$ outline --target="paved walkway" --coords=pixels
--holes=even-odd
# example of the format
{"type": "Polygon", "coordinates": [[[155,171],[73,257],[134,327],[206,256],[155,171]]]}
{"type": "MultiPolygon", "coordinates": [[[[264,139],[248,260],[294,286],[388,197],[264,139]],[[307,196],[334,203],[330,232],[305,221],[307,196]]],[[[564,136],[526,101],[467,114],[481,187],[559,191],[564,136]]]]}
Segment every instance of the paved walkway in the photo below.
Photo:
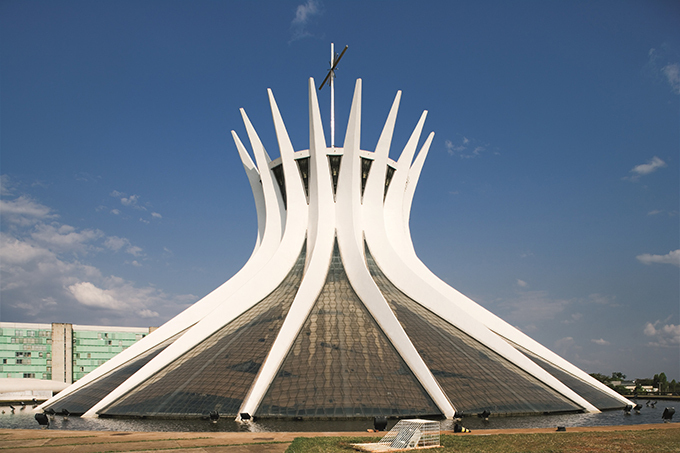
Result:
{"type": "MultiPolygon", "coordinates": [[[[187,433],[173,432],[130,432],[3,429],[0,432],[0,452],[47,453],[143,452],[164,453],[190,452],[229,453],[283,453],[295,437],[324,437],[337,436],[360,437],[381,437],[386,433],[352,432],[279,432],[274,433],[226,432],[220,433],[198,432],[187,433]]],[[[567,428],[567,432],[614,431],[660,429],[680,429],[680,423],[633,425],[567,428]]],[[[501,429],[476,430],[469,434],[456,435],[481,435],[556,432],[554,427],[539,429],[501,429]]],[[[444,430],[441,434],[454,434],[444,430]]]]}

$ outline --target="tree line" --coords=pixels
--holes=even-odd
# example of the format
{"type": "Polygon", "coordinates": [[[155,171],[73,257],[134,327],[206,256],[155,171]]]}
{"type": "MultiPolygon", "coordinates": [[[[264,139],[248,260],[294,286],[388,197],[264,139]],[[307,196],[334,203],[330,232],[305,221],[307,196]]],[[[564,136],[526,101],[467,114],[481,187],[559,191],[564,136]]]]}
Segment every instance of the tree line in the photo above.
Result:
{"type": "Polygon", "coordinates": [[[676,394],[680,393],[680,383],[674,379],[669,382],[664,372],[657,374],[652,378],[635,379],[631,382],[635,385],[635,389],[627,388],[623,383],[626,379],[626,375],[620,372],[613,372],[611,376],[604,375],[599,373],[591,373],[590,376],[610,387],[622,395],[641,394],[676,394]],[[650,386],[659,390],[655,392],[650,392],[642,386],[650,386]]]}

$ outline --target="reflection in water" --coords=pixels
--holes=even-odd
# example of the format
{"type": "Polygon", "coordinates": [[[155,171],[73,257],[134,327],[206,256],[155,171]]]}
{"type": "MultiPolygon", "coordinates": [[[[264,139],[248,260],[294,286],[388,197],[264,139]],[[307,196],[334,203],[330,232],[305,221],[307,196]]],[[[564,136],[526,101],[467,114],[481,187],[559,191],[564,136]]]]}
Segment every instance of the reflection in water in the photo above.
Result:
{"type": "MultiPolygon", "coordinates": [[[[105,431],[147,431],[170,432],[304,432],[364,431],[369,428],[373,428],[373,420],[322,420],[306,421],[284,420],[260,420],[256,422],[236,422],[232,419],[222,418],[215,425],[207,419],[203,420],[106,419],[71,417],[65,419],[61,416],[53,416],[50,421],[50,429],[105,431]]],[[[493,417],[487,422],[475,416],[463,418],[462,424],[470,429],[546,428],[561,426],[569,427],[582,426],[602,426],[657,423],[663,423],[661,416],[665,407],[673,407],[680,402],[671,400],[658,400],[655,408],[645,406],[645,399],[637,400],[643,407],[640,414],[624,415],[623,411],[610,411],[597,414],[570,414],[537,416],[493,417]]],[[[34,417],[35,413],[29,408],[12,413],[8,405],[0,407],[0,429],[41,429],[34,417]]],[[[441,430],[453,430],[452,420],[441,420],[441,430]]],[[[396,424],[397,420],[388,420],[387,430],[396,424]]]]}

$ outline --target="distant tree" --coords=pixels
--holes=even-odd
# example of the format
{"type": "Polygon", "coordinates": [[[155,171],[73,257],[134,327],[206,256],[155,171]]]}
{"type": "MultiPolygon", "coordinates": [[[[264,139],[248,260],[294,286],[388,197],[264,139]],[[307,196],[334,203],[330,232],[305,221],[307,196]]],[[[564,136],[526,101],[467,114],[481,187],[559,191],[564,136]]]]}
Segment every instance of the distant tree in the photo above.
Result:
{"type": "Polygon", "coordinates": [[[667,378],[664,372],[661,373],[657,375],[654,375],[653,380],[653,386],[659,389],[659,393],[666,391],[668,391],[668,383],[667,378]]]}
{"type": "Polygon", "coordinates": [[[612,379],[608,376],[598,373],[590,373],[590,376],[603,383],[609,386],[612,379]]]}
{"type": "Polygon", "coordinates": [[[624,380],[626,379],[626,375],[622,373],[617,371],[618,372],[613,372],[612,375],[611,380],[624,380]]]}
{"type": "Polygon", "coordinates": [[[622,395],[626,395],[631,393],[631,391],[622,385],[618,385],[612,387],[616,392],[622,395]]]}

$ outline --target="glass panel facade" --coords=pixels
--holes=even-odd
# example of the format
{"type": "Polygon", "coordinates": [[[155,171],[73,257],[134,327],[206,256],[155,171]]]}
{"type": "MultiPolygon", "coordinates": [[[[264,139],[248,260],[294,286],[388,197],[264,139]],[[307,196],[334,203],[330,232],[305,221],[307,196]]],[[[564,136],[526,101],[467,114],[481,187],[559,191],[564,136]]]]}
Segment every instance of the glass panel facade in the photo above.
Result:
{"type": "Polygon", "coordinates": [[[80,415],[86,412],[109,393],[121,384],[155,357],[185,332],[181,332],[156,346],[143,354],[101,377],[62,399],[44,408],[47,409],[52,409],[56,412],[60,412],[66,408],[71,414],[80,415]]]}
{"type": "Polygon", "coordinates": [[[342,155],[328,155],[330,171],[332,181],[334,200],[336,195],[339,175],[340,166],[342,155]]]}
{"type": "Polygon", "coordinates": [[[384,199],[385,199],[390,183],[395,171],[395,168],[394,168],[389,165],[387,167],[385,183],[384,194],[384,199]]]}
{"type": "Polygon", "coordinates": [[[361,181],[361,196],[363,197],[367,180],[373,160],[361,157],[361,174],[362,178],[361,181]]]}
{"type": "Polygon", "coordinates": [[[287,198],[285,184],[285,177],[282,164],[280,164],[275,167],[271,169],[274,175],[282,196],[284,206],[287,210],[287,198]]]}
{"type": "Polygon", "coordinates": [[[293,345],[256,412],[255,416],[320,418],[333,417],[352,417],[436,415],[440,412],[371,316],[352,288],[343,267],[336,241],[326,282],[318,298],[293,345]]]}
{"type": "Polygon", "coordinates": [[[300,284],[304,268],[305,252],[304,247],[294,267],[278,288],[256,305],[244,313],[112,405],[101,411],[100,415],[192,417],[206,415],[214,409],[223,415],[236,415],[241,404],[282,325],[300,284]]]}
{"type": "Polygon", "coordinates": [[[626,406],[624,403],[587,383],[567,372],[514,343],[507,340],[505,340],[554,377],[577,393],[600,410],[622,409],[626,406]]]}
{"type": "Polygon", "coordinates": [[[521,369],[411,299],[394,286],[381,271],[366,248],[367,262],[370,272],[417,350],[458,412],[469,414],[478,413],[488,410],[494,414],[511,414],[574,411],[583,409],[521,369]]]}
{"type": "Polygon", "coordinates": [[[307,199],[309,199],[309,157],[302,158],[296,159],[296,161],[302,179],[305,192],[307,199]]]}
{"type": "Polygon", "coordinates": [[[52,379],[51,366],[51,325],[30,325],[32,328],[20,329],[15,326],[27,324],[1,323],[4,327],[0,328],[0,378],[18,378],[31,377],[39,379],[52,379]]]}

